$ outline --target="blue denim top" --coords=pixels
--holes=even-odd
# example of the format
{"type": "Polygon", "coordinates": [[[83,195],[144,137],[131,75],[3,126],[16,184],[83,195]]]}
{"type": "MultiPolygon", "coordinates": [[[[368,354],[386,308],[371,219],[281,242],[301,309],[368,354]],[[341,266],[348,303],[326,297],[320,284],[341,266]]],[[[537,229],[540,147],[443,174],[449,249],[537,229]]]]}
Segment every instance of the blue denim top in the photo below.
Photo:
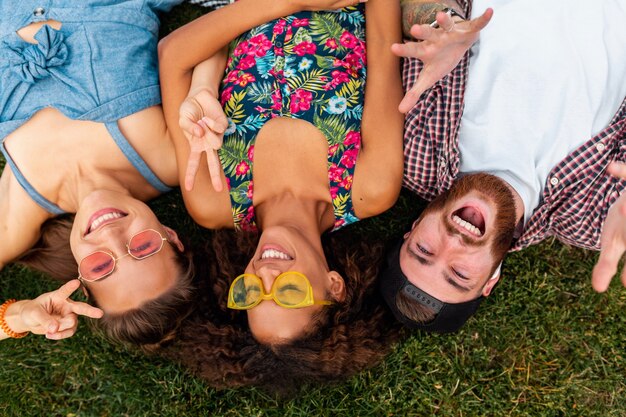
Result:
{"type": "MultiPolygon", "coordinates": [[[[0,2],[0,142],[39,110],[53,106],[69,118],[105,123],[112,137],[134,166],[158,190],[164,192],[170,189],[156,177],[120,132],[116,122],[120,119],[161,102],[158,77],[157,49],[159,22],[157,13],[167,11],[184,0],[23,0],[0,2]],[[63,25],[58,32],[45,25],[35,35],[38,44],[30,44],[21,39],[16,32],[30,23],[56,19],[63,25]]],[[[1,149],[17,179],[35,201],[51,213],[58,214],[63,211],[36,192],[19,172],[2,143],[1,149]]]]}

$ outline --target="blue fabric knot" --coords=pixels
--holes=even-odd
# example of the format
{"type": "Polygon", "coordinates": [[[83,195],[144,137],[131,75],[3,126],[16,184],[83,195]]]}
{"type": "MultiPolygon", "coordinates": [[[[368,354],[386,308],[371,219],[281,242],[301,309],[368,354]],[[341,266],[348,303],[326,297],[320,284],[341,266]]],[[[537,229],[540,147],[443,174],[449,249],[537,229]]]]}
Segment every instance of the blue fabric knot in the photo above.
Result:
{"type": "Polygon", "coordinates": [[[64,64],[68,56],[68,50],[64,42],[64,35],[59,31],[52,29],[49,25],[44,25],[36,34],[34,38],[39,43],[35,44],[28,44],[24,47],[22,42],[22,48],[11,48],[16,55],[13,60],[11,68],[14,73],[17,74],[22,81],[33,85],[37,79],[45,78],[50,75],[50,69],[64,64]]]}

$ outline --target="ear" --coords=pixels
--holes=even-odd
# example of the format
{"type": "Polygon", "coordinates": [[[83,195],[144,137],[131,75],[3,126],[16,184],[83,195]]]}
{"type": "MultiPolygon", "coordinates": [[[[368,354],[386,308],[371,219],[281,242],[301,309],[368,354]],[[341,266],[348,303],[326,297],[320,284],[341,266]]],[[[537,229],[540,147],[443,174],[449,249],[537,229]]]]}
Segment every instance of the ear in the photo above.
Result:
{"type": "Polygon", "coordinates": [[[346,294],[345,282],[343,278],[338,272],[334,271],[329,271],[327,275],[330,282],[330,286],[329,291],[331,296],[334,301],[340,302],[344,301],[346,294]]]}
{"type": "Polygon", "coordinates": [[[163,226],[164,229],[166,233],[168,241],[177,247],[180,252],[184,252],[184,246],[180,240],[176,232],[172,229],[166,226],[163,226]]]}
{"type": "Polygon", "coordinates": [[[496,269],[496,270],[492,276],[485,284],[482,290],[482,295],[486,297],[487,296],[489,296],[492,290],[498,282],[501,276],[501,267],[502,263],[500,263],[500,264],[496,269]]]}

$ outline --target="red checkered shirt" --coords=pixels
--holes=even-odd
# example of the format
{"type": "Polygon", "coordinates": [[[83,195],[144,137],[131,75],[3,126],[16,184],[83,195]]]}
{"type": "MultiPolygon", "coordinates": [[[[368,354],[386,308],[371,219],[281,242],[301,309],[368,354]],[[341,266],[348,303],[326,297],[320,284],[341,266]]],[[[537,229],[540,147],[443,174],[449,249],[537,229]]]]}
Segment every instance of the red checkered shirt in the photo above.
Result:
{"type": "MultiPolygon", "coordinates": [[[[523,231],[512,247],[511,251],[520,250],[553,235],[565,243],[589,249],[599,250],[602,227],[610,207],[617,199],[626,186],[626,182],[614,178],[605,171],[610,161],[626,161],[626,102],[625,98],[616,114],[606,128],[571,153],[551,170],[539,205],[534,211],[523,231]]],[[[404,148],[405,159],[404,186],[427,200],[431,200],[441,193],[449,189],[459,172],[460,158],[458,139],[458,132],[464,105],[464,97],[469,61],[469,52],[454,70],[425,93],[415,107],[408,113],[405,121],[404,148]]],[[[405,91],[415,82],[422,65],[417,59],[405,59],[403,63],[403,82],[405,91]]],[[[470,15],[471,2],[460,0],[459,5],[470,15]]]]}

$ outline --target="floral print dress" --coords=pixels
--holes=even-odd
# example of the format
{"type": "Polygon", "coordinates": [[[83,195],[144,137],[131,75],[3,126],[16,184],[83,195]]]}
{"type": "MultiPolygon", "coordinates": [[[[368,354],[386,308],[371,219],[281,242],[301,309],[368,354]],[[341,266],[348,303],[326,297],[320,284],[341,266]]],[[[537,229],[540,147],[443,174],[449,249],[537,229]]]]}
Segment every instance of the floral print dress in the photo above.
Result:
{"type": "Polygon", "coordinates": [[[254,230],[253,183],[252,172],[255,138],[264,124],[275,117],[289,117],[309,121],[324,134],[328,142],[328,176],[335,217],[334,230],[359,220],[354,213],[351,197],[351,190],[356,161],[361,141],[360,128],[362,116],[366,72],[365,41],[365,22],[362,4],[331,12],[303,12],[266,23],[245,33],[231,43],[225,75],[221,87],[220,100],[229,122],[219,154],[229,188],[234,222],[237,229],[254,230]]]}

